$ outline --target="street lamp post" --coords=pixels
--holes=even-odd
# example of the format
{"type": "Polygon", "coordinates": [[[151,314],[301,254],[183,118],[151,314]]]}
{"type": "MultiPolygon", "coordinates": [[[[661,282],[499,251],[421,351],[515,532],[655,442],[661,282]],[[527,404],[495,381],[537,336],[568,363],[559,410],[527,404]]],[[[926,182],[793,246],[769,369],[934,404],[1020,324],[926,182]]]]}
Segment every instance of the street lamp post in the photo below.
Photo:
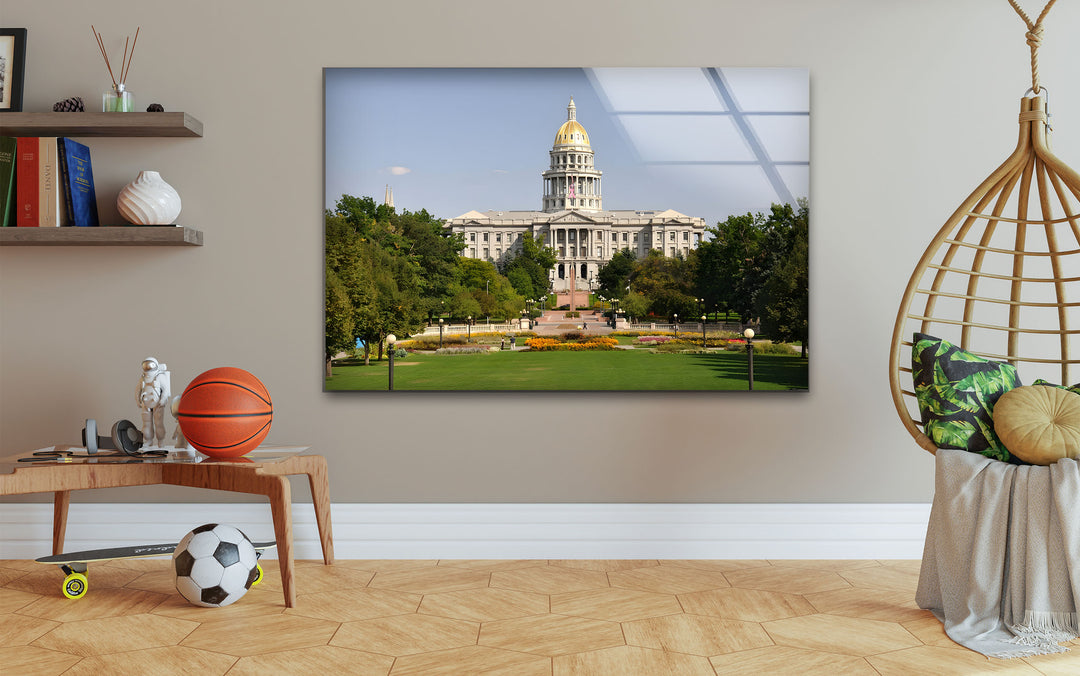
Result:
{"type": "Polygon", "coordinates": [[[706,317],[703,313],[702,317],[701,315],[702,329],[703,349],[707,349],[706,326],[706,317]]]}
{"type": "Polygon", "coordinates": [[[674,315],[674,336],[675,340],[678,340],[678,315],[676,312],[674,315]]]}
{"type": "Polygon", "coordinates": [[[754,382],[753,369],[753,352],[752,343],[755,333],[752,329],[748,328],[744,331],[744,337],[746,338],[748,359],[748,389],[752,391],[754,382]]]}
{"type": "Polygon", "coordinates": [[[389,370],[388,389],[393,392],[394,389],[394,356],[395,346],[397,338],[394,334],[388,334],[386,338],[389,360],[389,370]]]}
{"type": "Polygon", "coordinates": [[[439,317],[439,348],[442,349],[443,345],[443,337],[444,321],[442,317],[439,317]]]}
{"type": "Polygon", "coordinates": [[[467,342],[471,342],[471,331],[472,317],[470,314],[467,318],[467,342]]]}

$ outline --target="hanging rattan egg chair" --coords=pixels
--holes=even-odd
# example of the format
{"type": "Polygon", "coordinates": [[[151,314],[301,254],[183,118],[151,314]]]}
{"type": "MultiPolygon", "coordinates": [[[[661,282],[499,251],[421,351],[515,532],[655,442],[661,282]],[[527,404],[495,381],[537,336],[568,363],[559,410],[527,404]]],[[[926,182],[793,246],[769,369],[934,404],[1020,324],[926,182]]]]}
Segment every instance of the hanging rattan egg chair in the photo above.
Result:
{"type": "Polygon", "coordinates": [[[934,454],[938,445],[925,433],[914,391],[911,363],[912,337],[917,332],[945,339],[976,355],[1016,366],[1025,385],[1040,378],[1064,385],[1073,385],[1071,366],[1080,363],[1079,330],[1069,326],[1080,326],[1080,201],[1080,176],[1051,152],[1049,145],[1050,128],[1046,89],[1040,86],[1037,59],[1043,20],[1055,1],[1051,0],[1033,23],[1014,0],[1009,0],[1028,26],[1027,36],[1032,58],[1032,87],[1020,101],[1019,142],[1014,152],[962,202],[931,242],[915,268],[903,296],[892,337],[890,357],[890,383],[893,400],[904,425],[922,447],[934,454]]]}

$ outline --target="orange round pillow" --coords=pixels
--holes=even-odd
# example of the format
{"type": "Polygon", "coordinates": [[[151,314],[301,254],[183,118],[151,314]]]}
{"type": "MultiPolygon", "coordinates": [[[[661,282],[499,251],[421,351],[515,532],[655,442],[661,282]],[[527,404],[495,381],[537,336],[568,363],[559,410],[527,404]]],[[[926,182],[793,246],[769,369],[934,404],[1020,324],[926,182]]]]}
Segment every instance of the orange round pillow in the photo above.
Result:
{"type": "Polygon", "coordinates": [[[194,448],[206,455],[216,458],[232,458],[244,455],[258,446],[266,436],[271,426],[273,411],[270,395],[261,381],[245,370],[232,367],[221,367],[206,371],[191,381],[180,398],[177,413],[178,423],[185,437],[194,448]]]}

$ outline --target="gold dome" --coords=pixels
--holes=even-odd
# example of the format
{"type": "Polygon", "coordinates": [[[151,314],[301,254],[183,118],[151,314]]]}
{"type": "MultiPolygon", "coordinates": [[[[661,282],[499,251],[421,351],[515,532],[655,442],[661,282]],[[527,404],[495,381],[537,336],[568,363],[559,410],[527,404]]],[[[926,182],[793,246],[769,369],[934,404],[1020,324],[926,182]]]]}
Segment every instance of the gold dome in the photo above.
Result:
{"type": "Polygon", "coordinates": [[[554,144],[555,147],[564,146],[581,146],[590,147],[588,135],[584,128],[576,120],[576,106],[571,95],[567,110],[567,121],[561,126],[557,132],[554,144]]]}
{"type": "Polygon", "coordinates": [[[554,143],[555,146],[566,145],[577,145],[590,146],[589,138],[587,133],[583,126],[575,120],[568,120],[561,126],[557,132],[554,143]]]}

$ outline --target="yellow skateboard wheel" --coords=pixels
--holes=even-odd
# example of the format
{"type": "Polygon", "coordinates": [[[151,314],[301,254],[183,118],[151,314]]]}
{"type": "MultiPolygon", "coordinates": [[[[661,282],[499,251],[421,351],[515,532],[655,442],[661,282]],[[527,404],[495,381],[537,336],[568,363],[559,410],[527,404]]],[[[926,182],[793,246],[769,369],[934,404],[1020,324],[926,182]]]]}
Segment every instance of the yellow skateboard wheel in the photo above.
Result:
{"type": "Polygon", "coordinates": [[[256,568],[257,572],[256,576],[251,585],[253,587],[257,585],[262,581],[263,577],[263,570],[258,562],[256,568]]]}
{"type": "Polygon", "coordinates": [[[66,576],[62,589],[64,596],[70,599],[78,599],[85,595],[88,585],[87,577],[84,573],[73,572],[66,576]]]}

